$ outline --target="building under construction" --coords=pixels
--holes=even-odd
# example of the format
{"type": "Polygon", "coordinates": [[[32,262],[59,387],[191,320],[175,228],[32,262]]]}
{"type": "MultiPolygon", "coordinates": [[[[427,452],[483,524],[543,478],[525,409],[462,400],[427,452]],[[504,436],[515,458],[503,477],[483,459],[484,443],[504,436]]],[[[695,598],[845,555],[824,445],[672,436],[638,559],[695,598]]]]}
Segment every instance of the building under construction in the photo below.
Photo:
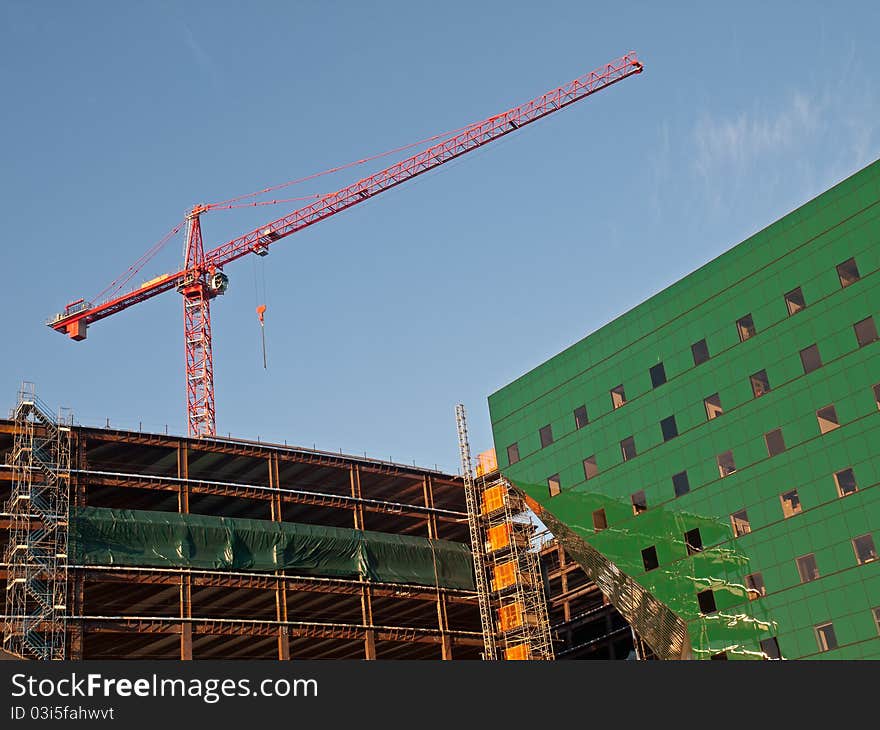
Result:
{"type": "Polygon", "coordinates": [[[368,658],[479,658],[483,647],[472,569],[462,479],[432,470],[326,452],[226,439],[198,439],[76,426],[60,422],[29,393],[23,394],[12,420],[0,420],[0,489],[6,509],[0,524],[5,557],[2,579],[6,588],[4,649],[26,658],[368,658]]]}

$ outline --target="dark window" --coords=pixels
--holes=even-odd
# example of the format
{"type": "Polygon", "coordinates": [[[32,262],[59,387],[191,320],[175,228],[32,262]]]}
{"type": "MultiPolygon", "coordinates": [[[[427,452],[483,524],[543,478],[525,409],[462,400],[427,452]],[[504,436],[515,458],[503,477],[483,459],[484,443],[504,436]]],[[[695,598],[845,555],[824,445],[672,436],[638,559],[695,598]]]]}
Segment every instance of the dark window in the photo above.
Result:
{"type": "Polygon", "coordinates": [[[667,382],[667,379],[663,363],[662,362],[651,367],[649,371],[652,385],[655,388],[667,382]]]}
{"type": "Polygon", "coordinates": [[[816,413],[819,428],[822,435],[837,428],[840,426],[839,420],[834,405],[830,405],[820,409],[816,413]]]}
{"type": "Polygon", "coordinates": [[[755,600],[766,595],[766,590],[762,575],[761,573],[753,573],[745,577],[745,581],[749,600],[755,600]]]}
{"type": "Polygon", "coordinates": [[[722,478],[736,471],[733,453],[732,451],[726,451],[716,457],[717,464],[719,469],[719,473],[722,478]]]}
{"type": "Polygon", "coordinates": [[[702,551],[703,547],[702,540],[699,528],[695,528],[684,533],[684,540],[688,556],[702,551]]]}
{"type": "Polygon", "coordinates": [[[714,613],[717,609],[713,590],[706,590],[697,593],[697,598],[699,609],[702,614],[709,614],[714,613]]]}
{"type": "Polygon", "coordinates": [[[859,348],[876,341],[878,338],[878,333],[876,325],[873,318],[869,316],[853,325],[859,348]]]}
{"type": "Polygon", "coordinates": [[[800,351],[800,356],[805,374],[808,374],[822,366],[822,362],[819,350],[817,345],[814,344],[800,351]]]}
{"type": "Polygon", "coordinates": [[[784,518],[788,518],[794,516],[802,511],[802,505],[800,501],[797,489],[793,489],[782,494],[780,496],[784,518]]]}
{"type": "Polygon", "coordinates": [[[852,542],[858,564],[863,564],[877,559],[877,553],[872,535],[870,533],[852,539],[852,542]]]}
{"type": "Polygon", "coordinates": [[[585,477],[587,479],[594,478],[598,473],[598,468],[595,455],[583,459],[583,465],[585,477]]]}
{"type": "Polygon", "coordinates": [[[549,424],[540,429],[539,432],[541,447],[543,448],[548,446],[553,443],[553,439],[552,426],[549,424]]]}
{"type": "Polygon", "coordinates": [[[796,563],[801,582],[804,583],[818,579],[820,576],[816,560],[814,554],[807,554],[796,559],[796,563]]]}
{"type": "Polygon", "coordinates": [[[638,515],[644,512],[648,509],[646,495],[644,490],[640,490],[631,495],[631,499],[634,515],[638,515]]]}
{"type": "Polygon", "coordinates": [[[731,521],[735,538],[751,532],[750,524],[747,513],[747,510],[743,509],[731,514],[731,521]]]}
{"type": "Polygon", "coordinates": [[[588,417],[587,410],[585,406],[580,406],[574,410],[574,416],[576,429],[581,429],[589,423],[588,417]]]}
{"type": "Polygon", "coordinates": [[[555,474],[547,478],[550,497],[553,497],[557,495],[561,492],[561,485],[560,478],[559,474],[555,474]]]}
{"type": "Polygon", "coordinates": [[[710,660],[722,660],[726,661],[728,658],[726,651],[724,651],[717,653],[710,655],[710,660]]]}
{"type": "Polygon", "coordinates": [[[785,451],[786,449],[781,428],[777,428],[772,431],[765,434],[764,437],[769,457],[777,455],[785,451]]]}
{"type": "Polygon", "coordinates": [[[702,364],[710,359],[710,353],[705,338],[691,345],[692,353],[695,366],[696,365],[702,364]]]}
{"type": "Polygon", "coordinates": [[[644,549],[641,552],[644,568],[646,572],[656,569],[659,565],[655,546],[651,546],[644,549]]]}
{"type": "Polygon", "coordinates": [[[838,491],[840,497],[844,497],[857,491],[857,485],[853,469],[848,468],[839,471],[834,474],[835,481],[838,491]]]}
{"type": "Polygon", "coordinates": [[[611,389],[610,393],[613,407],[615,410],[627,402],[623,384],[611,389]]]}
{"type": "Polygon", "coordinates": [[[872,387],[875,402],[879,410],[880,408],[880,383],[872,387]]]}
{"type": "Polygon", "coordinates": [[[760,645],[761,649],[764,654],[766,659],[775,660],[781,659],[781,653],[779,647],[778,642],[776,637],[769,637],[771,638],[764,639],[760,641],[760,645]]]}
{"type": "Polygon", "coordinates": [[[676,421],[674,416],[670,416],[660,421],[660,426],[664,441],[668,441],[678,435],[678,431],[676,421]]]}
{"type": "Polygon", "coordinates": [[[814,627],[818,645],[821,652],[829,651],[835,649],[838,645],[832,622],[828,622],[814,627]]]}
{"type": "Polygon", "coordinates": [[[802,291],[800,287],[799,287],[785,294],[785,300],[789,315],[792,315],[804,309],[806,305],[802,291]]]}
{"type": "Polygon", "coordinates": [[[856,262],[854,258],[851,258],[836,266],[840,282],[842,288],[845,288],[859,280],[860,276],[856,262]]]}
{"type": "Polygon", "coordinates": [[[711,420],[723,414],[723,409],[719,394],[716,393],[705,398],[704,399],[704,405],[707,417],[707,420],[711,420]]]}
{"type": "Polygon", "coordinates": [[[880,607],[874,607],[873,610],[874,619],[877,626],[878,633],[880,633],[880,607]]]}
{"type": "Polygon", "coordinates": [[[690,491],[689,481],[688,476],[686,471],[683,471],[672,476],[672,480],[674,489],[674,493],[676,497],[680,497],[690,491]]]}
{"type": "Polygon", "coordinates": [[[634,437],[630,436],[620,441],[620,446],[623,460],[627,461],[633,458],[637,455],[634,437]]]}
{"type": "Polygon", "coordinates": [[[755,398],[759,397],[771,390],[768,376],[766,370],[762,370],[750,376],[751,387],[755,398]]]}
{"type": "Polygon", "coordinates": [[[608,526],[605,509],[600,509],[592,512],[592,518],[594,529],[597,531],[605,530],[608,526]]]}
{"type": "Polygon", "coordinates": [[[511,465],[516,463],[520,460],[520,456],[519,452],[518,443],[514,443],[507,447],[508,463],[511,465]]]}
{"type": "Polygon", "coordinates": [[[756,332],[752,316],[751,314],[747,314],[736,322],[737,331],[741,342],[743,342],[752,337],[756,334],[756,332]]]}

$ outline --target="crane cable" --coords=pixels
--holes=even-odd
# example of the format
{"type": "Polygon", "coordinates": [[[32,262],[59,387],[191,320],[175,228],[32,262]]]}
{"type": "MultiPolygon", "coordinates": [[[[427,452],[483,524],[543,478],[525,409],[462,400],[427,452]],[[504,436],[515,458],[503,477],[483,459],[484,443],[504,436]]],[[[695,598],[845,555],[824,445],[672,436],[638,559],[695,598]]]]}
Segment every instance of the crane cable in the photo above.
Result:
{"type": "Polygon", "coordinates": [[[471,124],[454,130],[433,135],[402,146],[398,147],[316,173],[275,185],[253,192],[206,205],[206,209],[224,209],[262,205],[270,205],[278,203],[312,199],[320,199],[325,194],[318,194],[297,198],[259,202],[235,205],[246,199],[255,197],[287,187],[303,183],[317,178],[371,162],[409,149],[413,147],[447,137],[453,136],[475,125],[471,124]]]}

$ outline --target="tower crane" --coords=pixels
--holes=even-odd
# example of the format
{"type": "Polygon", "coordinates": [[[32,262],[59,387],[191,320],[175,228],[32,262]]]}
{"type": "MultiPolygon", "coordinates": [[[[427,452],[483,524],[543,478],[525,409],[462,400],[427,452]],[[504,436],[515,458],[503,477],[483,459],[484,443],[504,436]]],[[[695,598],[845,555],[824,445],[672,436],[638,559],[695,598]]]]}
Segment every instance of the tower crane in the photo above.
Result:
{"type": "Polygon", "coordinates": [[[97,303],[80,299],[70,303],[47,323],[49,327],[77,341],[85,340],[89,326],[103,319],[168,291],[177,290],[183,297],[188,434],[193,437],[215,436],[215,415],[211,315],[211,300],[225,293],[228,283],[225,266],[249,254],[265,256],[272,245],[289,236],[521,128],[641,71],[643,67],[634,51],[619,58],[523,104],[473,124],[420,152],[332,193],[320,196],[308,205],[207,251],[203,241],[200,216],[217,205],[195,205],[186,215],[184,263],[178,271],[161,275],[132,290],[97,303]]]}

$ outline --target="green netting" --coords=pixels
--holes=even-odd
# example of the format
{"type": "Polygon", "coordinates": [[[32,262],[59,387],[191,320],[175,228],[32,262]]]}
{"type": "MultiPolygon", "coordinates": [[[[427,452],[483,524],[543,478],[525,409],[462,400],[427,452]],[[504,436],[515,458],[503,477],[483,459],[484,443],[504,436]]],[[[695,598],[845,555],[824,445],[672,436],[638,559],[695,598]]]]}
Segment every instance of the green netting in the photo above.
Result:
{"type": "Polygon", "coordinates": [[[164,512],[86,507],[73,511],[70,534],[70,554],[74,564],[270,571],[285,569],[306,575],[355,578],[359,576],[376,581],[428,585],[473,590],[474,584],[470,551],[466,545],[450,541],[306,524],[164,512]]]}

